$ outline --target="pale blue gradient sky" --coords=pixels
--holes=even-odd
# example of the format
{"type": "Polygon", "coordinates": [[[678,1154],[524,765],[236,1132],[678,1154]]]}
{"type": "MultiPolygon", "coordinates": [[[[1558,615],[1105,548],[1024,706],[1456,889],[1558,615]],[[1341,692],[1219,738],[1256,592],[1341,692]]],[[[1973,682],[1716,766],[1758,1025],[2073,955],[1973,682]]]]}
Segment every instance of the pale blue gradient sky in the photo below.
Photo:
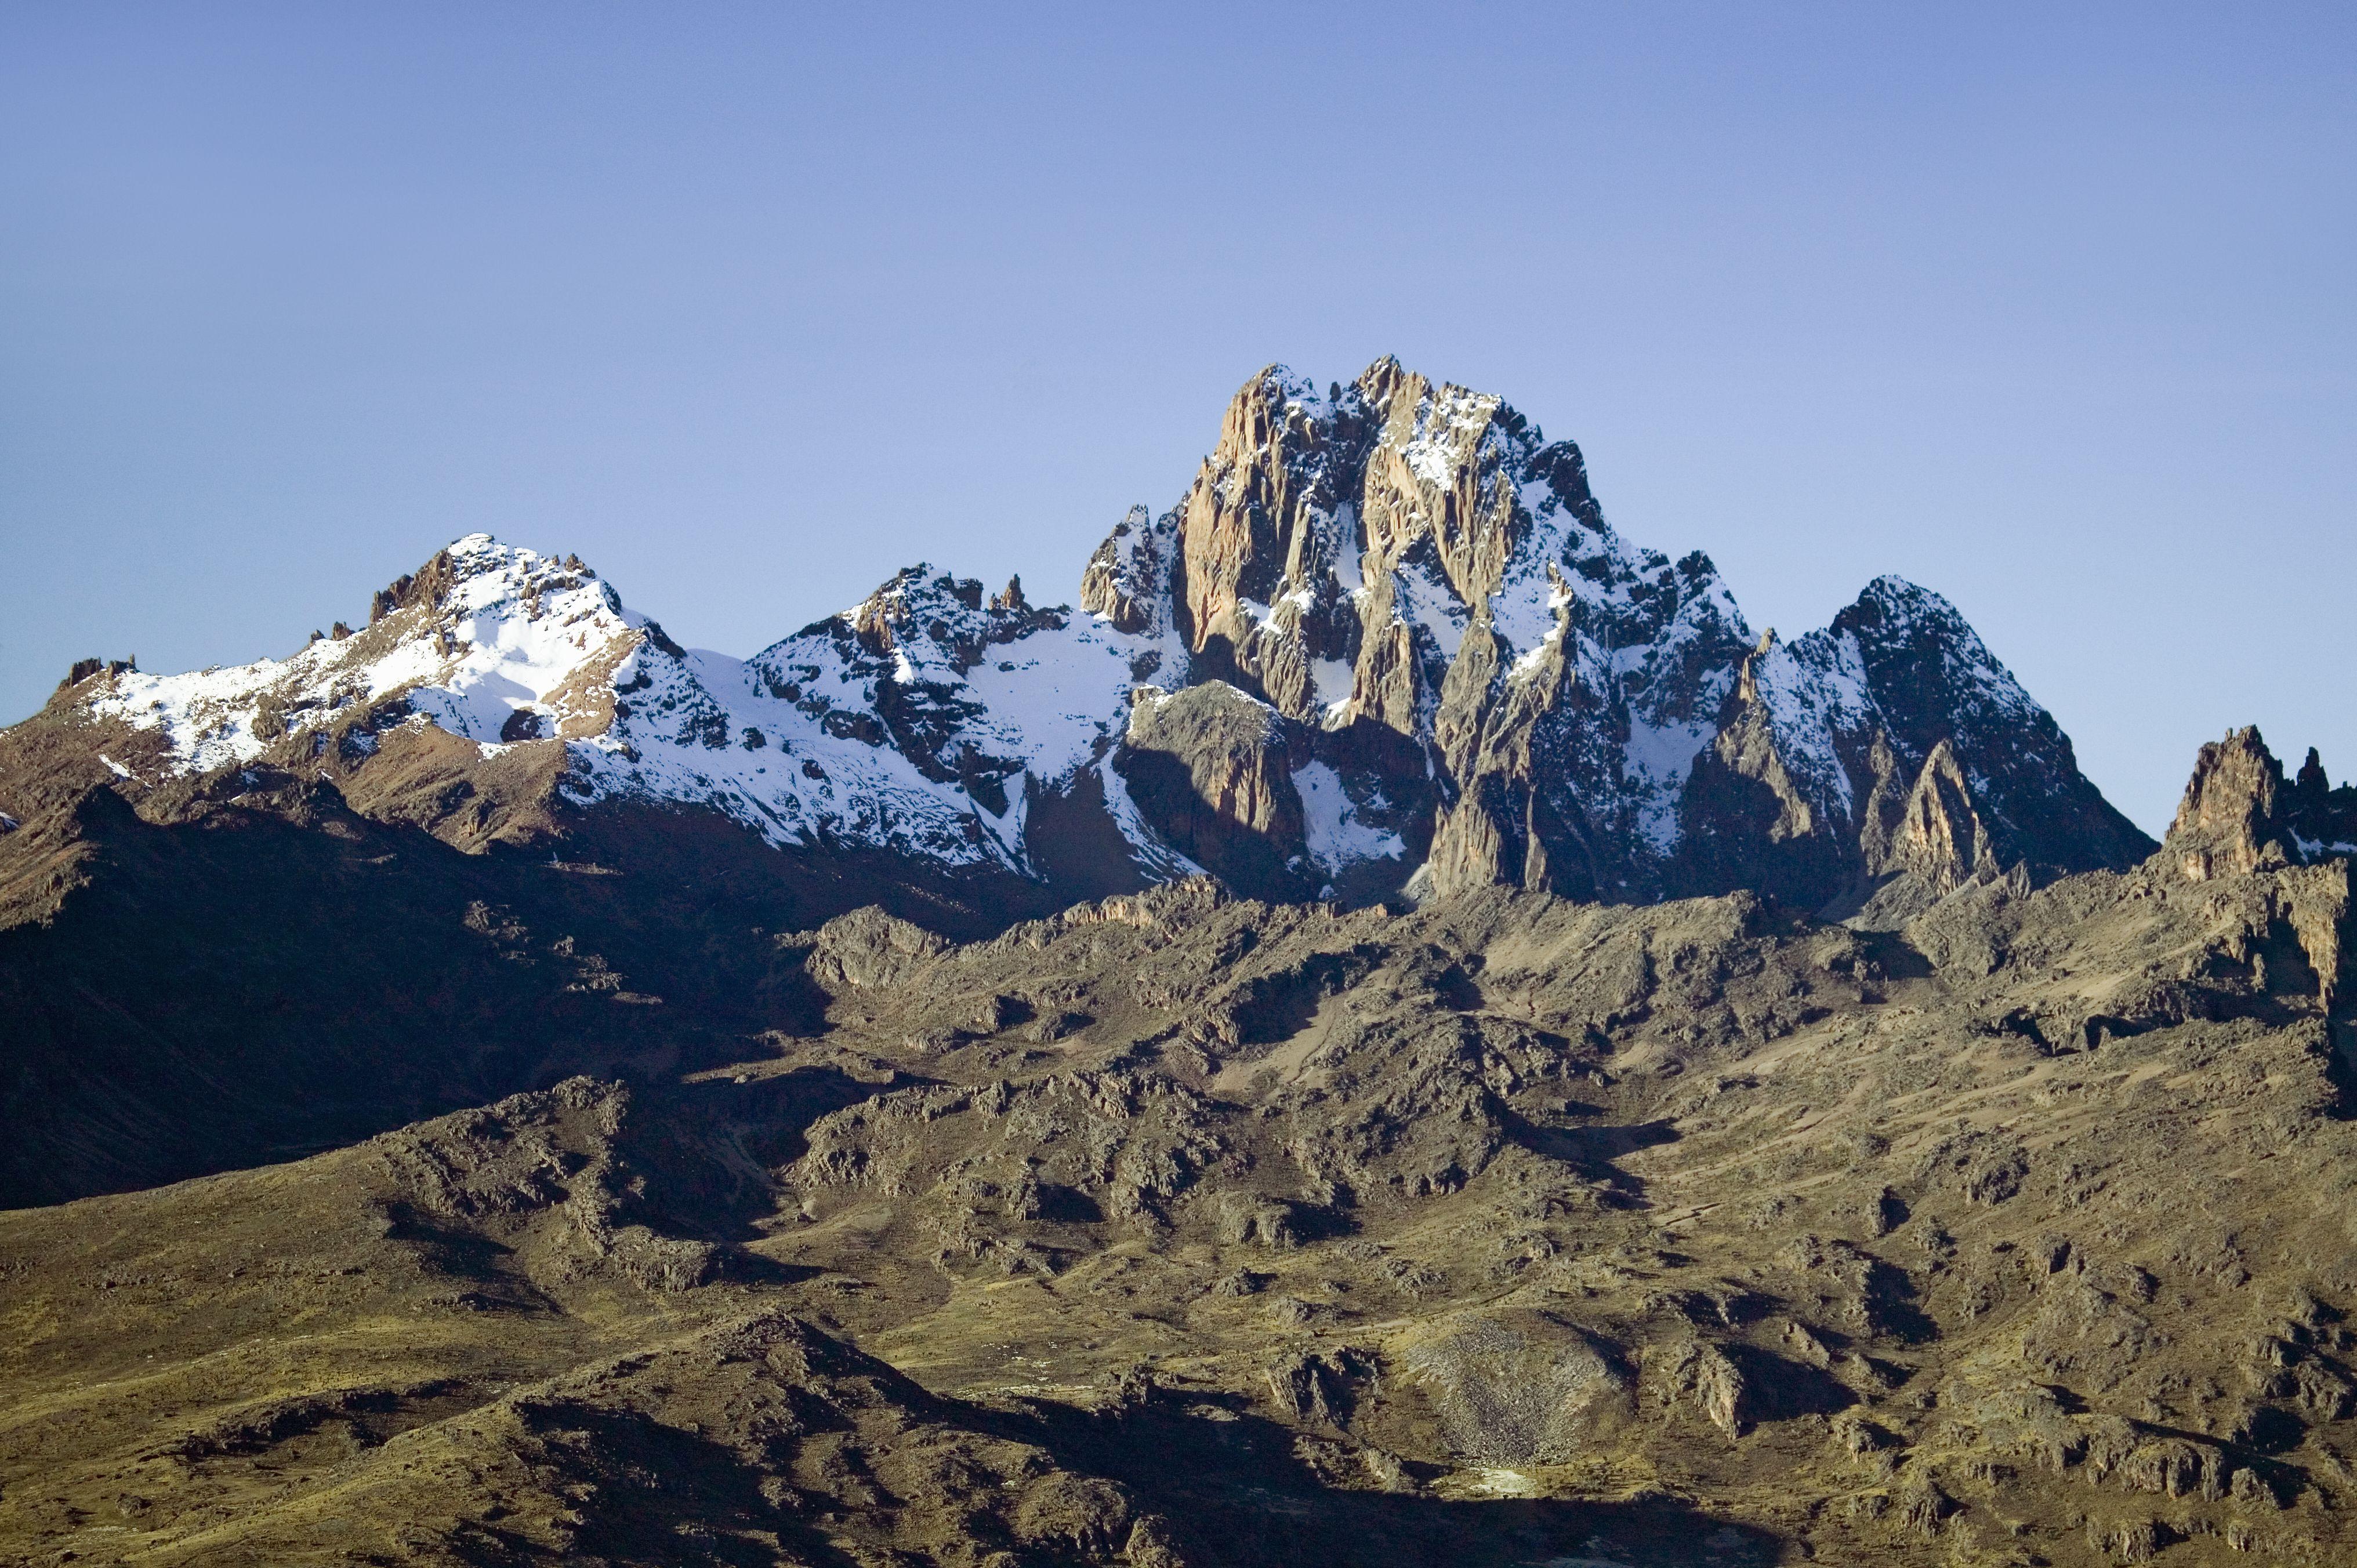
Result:
{"type": "Polygon", "coordinates": [[[2351,603],[2357,553],[2357,11],[2346,6],[1823,5],[971,7],[67,5],[0,8],[0,720],[36,708],[74,655],[134,653],[159,671],[285,652],[453,536],[477,530],[586,558],[683,640],[745,654],[843,605],[913,559],[1068,599],[1088,551],[1127,505],[1178,498],[1236,384],[1269,360],[1343,380],[1381,352],[1506,397],[1586,451],[1609,516],[1637,542],[1714,555],[1755,625],[1804,631],[1889,570],[1947,593],[2074,736],[2091,776],[2147,829],[2164,824],[2197,743],[2244,721],[2357,774],[2351,603]]]}

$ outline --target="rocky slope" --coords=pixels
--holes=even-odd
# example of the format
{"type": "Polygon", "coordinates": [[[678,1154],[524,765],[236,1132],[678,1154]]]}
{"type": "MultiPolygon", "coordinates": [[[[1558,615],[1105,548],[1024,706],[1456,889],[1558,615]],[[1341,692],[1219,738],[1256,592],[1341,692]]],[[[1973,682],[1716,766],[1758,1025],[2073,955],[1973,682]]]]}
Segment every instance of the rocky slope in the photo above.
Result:
{"type": "Polygon", "coordinates": [[[561,843],[622,809],[649,806],[724,823],[745,845],[898,864],[896,885],[956,904],[1023,913],[1206,871],[1262,897],[1437,896],[1493,885],[1631,902],[1749,887],[1803,907],[1932,897],[1964,883],[2130,865],[2152,847],[2078,771],[2068,739],[1941,597],[1894,578],[1878,578],[1827,628],[1782,643],[1753,634],[1706,555],[1672,559],[1619,538],[1589,490],[1581,457],[1494,397],[1426,381],[1387,360],[1323,393],[1277,368],[1245,384],[1185,498],[1159,517],[1134,510],[1086,565],[1078,609],[1045,608],[923,565],[902,572],[866,601],[743,660],[684,649],[583,565],[470,536],[376,596],[366,628],[321,637],[288,659],[162,678],[95,660],[78,666],[45,714],[0,736],[0,812],[26,823],[108,786],[159,821],[282,777],[328,777],[364,817],[421,826],[459,848],[561,843]]]}
{"type": "MultiPolygon", "coordinates": [[[[2350,860],[2331,848],[2352,797],[2286,776],[2254,731],[2205,748],[2169,841],[2140,865],[2032,882],[2010,872],[1826,924],[1749,892],[1631,907],[1478,887],[1408,910],[1242,900],[1205,877],[1092,902],[963,945],[875,908],[782,933],[707,929],[633,959],[680,1005],[705,975],[716,1049],[551,1085],[287,1163],[0,1218],[0,1561],[30,1563],[1317,1564],[2210,1563],[2346,1562],[2357,1487],[2357,1249],[2351,1230],[2350,860]],[[775,1011],[715,1012],[760,973],[775,1011]]],[[[587,963],[521,918],[482,912],[486,976],[587,963]]],[[[134,824],[202,855],[252,826],[134,824]]]]}

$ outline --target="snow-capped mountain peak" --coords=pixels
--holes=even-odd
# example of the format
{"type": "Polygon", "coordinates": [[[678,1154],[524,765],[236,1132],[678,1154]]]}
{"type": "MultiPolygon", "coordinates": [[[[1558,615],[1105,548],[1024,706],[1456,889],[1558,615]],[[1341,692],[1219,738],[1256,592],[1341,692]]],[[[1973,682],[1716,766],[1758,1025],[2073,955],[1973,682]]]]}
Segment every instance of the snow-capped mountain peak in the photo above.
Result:
{"type": "Polygon", "coordinates": [[[478,533],[457,542],[376,596],[376,618],[361,631],[318,636],[292,656],[177,675],[115,672],[91,700],[92,714],[161,731],[174,766],[188,771],[248,763],[285,749],[289,740],[346,731],[354,712],[421,718],[463,738],[497,744],[547,735],[584,739],[603,733],[611,718],[611,676],[635,651],[651,623],[624,611],[613,592],[576,559],[551,559],[478,533]]]}

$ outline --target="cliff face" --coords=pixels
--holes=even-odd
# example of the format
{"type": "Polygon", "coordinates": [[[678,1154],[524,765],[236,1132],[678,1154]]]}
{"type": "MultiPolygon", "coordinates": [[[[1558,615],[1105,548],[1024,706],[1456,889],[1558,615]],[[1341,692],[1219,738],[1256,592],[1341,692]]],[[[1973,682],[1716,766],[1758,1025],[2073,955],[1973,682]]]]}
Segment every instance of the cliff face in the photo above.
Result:
{"type": "MultiPolygon", "coordinates": [[[[249,773],[327,774],[363,814],[420,824],[463,849],[562,838],[624,806],[704,813],[774,850],[876,856],[1037,903],[1135,888],[1205,869],[1263,897],[1447,897],[1497,885],[1626,903],[1751,887],[1805,907],[1921,901],[1969,883],[2131,865],[2153,848],[2078,771],[2069,740],[1943,598],[1898,578],[1878,578],[1827,628],[1785,643],[1754,635],[1706,554],[1672,558],[1620,538],[1590,491],[1582,457],[1493,396],[1426,380],[1387,359],[1323,392],[1278,367],[1252,377],[1229,405],[1216,446],[1178,502],[1159,516],[1134,508],[1085,565],[1077,612],[918,565],[862,601],[744,660],[681,647],[586,567],[472,536],[377,595],[369,628],[241,669],[162,678],[89,660],[42,719],[43,745],[0,744],[0,754],[72,754],[74,788],[117,787],[167,816],[189,799],[250,790],[249,773]]],[[[0,759],[0,811],[26,817],[59,774],[0,759]]]]}
{"type": "Polygon", "coordinates": [[[1747,660],[1726,719],[1687,795],[1697,890],[1757,885],[1853,898],[1897,876],[1932,895],[2015,872],[2034,884],[2082,870],[2126,867],[2151,852],[2151,841],[2109,805],[2078,769],[2070,740],[1943,598],[1900,578],[1878,578],[1827,627],[1781,647],[1767,639],[1747,660]]]}
{"type": "Polygon", "coordinates": [[[2298,775],[2290,780],[2255,725],[2229,732],[2221,742],[2204,744],[2164,844],[2164,854],[2188,879],[2195,881],[2245,875],[2261,868],[2308,865],[2357,854],[2357,787],[2331,788],[2316,748],[2310,747],[2298,775]]]}
{"type": "MultiPolygon", "coordinates": [[[[1231,403],[1218,445],[1179,504],[1157,522],[1134,513],[1098,553],[1083,583],[1082,607],[1128,629],[1168,636],[1192,682],[1222,681],[1264,702],[1303,736],[1297,748],[1330,775],[1354,828],[1407,847],[1396,869],[1404,877],[1430,845],[1427,886],[1437,892],[1501,881],[1619,896],[1648,896],[1661,881],[1650,872],[1676,835],[1675,807],[1687,764],[1712,734],[1745,637],[1740,616],[1706,557],[1668,558],[1628,546],[1604,524],[1576,446],[1554,443],[1497,398],[1429,381],[1387,360],[1324,394],[1278,368],[1254,377],[1231,403]]],[[[1303,844],[1308,863],[1354,865],[1340,846],[1303,844]]]]}

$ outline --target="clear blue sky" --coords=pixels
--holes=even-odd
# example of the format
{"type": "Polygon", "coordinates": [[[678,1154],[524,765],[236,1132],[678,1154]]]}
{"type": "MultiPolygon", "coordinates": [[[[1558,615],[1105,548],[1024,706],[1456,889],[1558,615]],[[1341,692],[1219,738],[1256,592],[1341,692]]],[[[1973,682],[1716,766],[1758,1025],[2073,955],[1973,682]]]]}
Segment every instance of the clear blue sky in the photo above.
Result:
{"type": "Polygon", "coordinates": [[[1609,517],[1637,542],[1714,555],[1754,623],[1796,635],[1890,570],[1947,593],[2074,736],[2091,776],[2147,829],[2164,824],[2199,741],[2255,720],[2284,754],[2319,744],[2337,779],[2357,772],[2357,10],[2348,6],[1813,5],[952,7],[508,5],[102,5],[53,2],[0,8],[0,720],[31,712],[77,654],[102,653],[167,670],[284,653],[452,537],[476,530],[586,558],[683,640],[745,654],[842,605],[917,558],[1068,599],[1088,551],[1127,505],[1178,498],[1237,383],[1270,360],[1339,380],[1380,354],[1493,392],[1584,446],[1609,517]]]}

